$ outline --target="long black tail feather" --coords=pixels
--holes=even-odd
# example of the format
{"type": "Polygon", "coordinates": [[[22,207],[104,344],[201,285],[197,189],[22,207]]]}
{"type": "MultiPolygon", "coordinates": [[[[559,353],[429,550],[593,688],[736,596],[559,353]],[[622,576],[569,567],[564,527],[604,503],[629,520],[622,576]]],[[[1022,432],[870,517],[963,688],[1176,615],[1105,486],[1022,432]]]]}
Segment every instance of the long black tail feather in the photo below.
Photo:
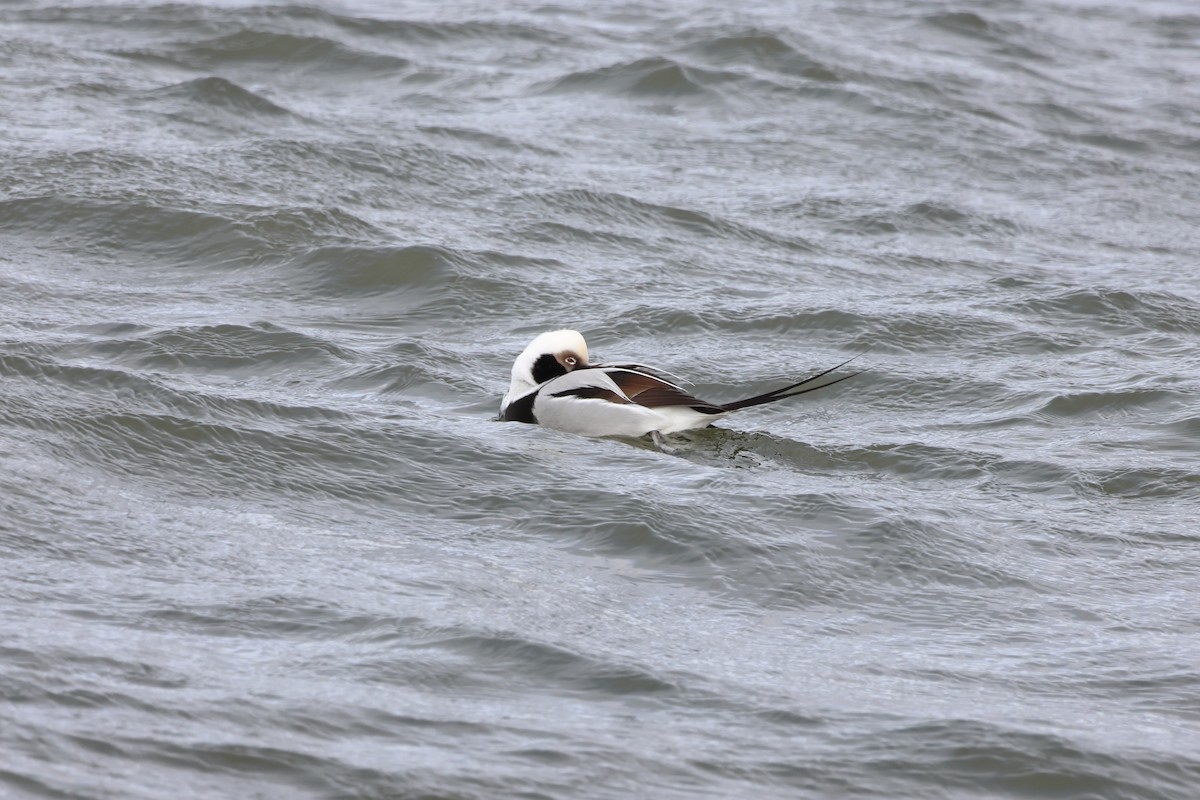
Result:
{"type": "Polygon", "coordinates": [[[835,366],[808,377],[796,383],[765,393],[741,400],[721,405],[724,410],[732,411],[769,403],[825,388],[862,374],[861,371],[842,376],[816,386],[810,384],[846,365],[857,358],[861,353],[835,366]]]}

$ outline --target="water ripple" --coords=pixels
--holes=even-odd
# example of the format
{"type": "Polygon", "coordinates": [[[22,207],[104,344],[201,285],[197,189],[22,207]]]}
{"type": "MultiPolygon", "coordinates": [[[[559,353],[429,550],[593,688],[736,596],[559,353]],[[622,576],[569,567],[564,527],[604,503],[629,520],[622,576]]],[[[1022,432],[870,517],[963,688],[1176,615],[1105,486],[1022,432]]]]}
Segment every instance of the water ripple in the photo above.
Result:
{"type": "Polygon", "coordinates": [[[6,157],[0,160],[0,614],[0,792],[42,796],[569,797],[1024,797],[1059,795],[1185,800],[1198,782],[1196,509],[1200,509],[1197,256],[1196,14],[1179,0],[1142,4],[807,4],[802,6],[548,2],[522,6],[14,1],[0,5],[6,157]],[[565,325],[585,332],[595,359],[645,361],[691,379],[697,395],[723,401],[772,389],[854,356],[855,379],[676,437],[672,455],[645,441],[590,439],[494,419],[514,358],[536,332],[565,325]]]}

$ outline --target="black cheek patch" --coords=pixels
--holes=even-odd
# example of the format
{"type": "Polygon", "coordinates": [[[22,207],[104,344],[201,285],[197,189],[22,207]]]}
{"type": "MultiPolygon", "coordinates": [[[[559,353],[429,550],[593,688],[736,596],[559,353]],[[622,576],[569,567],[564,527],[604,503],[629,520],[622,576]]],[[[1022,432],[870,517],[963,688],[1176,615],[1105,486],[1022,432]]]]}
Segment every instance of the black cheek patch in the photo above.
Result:
{"type": "Polygon", "coordinates": [[[559,376],[566,374],[567,370],[558,362],[554,355],[550,354],[542,354],[535,362],[531,371],[535,383],[540,384],[559,376]]]}

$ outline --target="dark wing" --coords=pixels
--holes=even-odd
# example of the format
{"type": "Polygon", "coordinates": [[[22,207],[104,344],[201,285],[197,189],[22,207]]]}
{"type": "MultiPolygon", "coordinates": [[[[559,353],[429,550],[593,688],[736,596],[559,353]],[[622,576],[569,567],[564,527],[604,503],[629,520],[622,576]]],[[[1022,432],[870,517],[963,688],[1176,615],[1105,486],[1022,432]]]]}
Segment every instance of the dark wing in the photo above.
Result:
{"type": "Polygon", "coordinates": [[[584,399],[599,399],[618,404],[630,405],[631,401],[617,392],[604,387],[594,386],[582,386],[553,393],[552,397],[576,397],[584,399]]]}
{"type": "Polygon", "coordinates": [[[690,408],[701,413],[712,414],[722,414],[728,409],[692,396],[676,385],[648,373],[622,367],[604,367],[603,370],[630,400],[639,405],[650,408],[677,406],[690,408]]]}
{"type": "Polygon", "coordinates": [[[631,363],[605,363],[593,364],[589,366],[599,369],[618,369],[637,372],[655,377],[665,382],[675,385],[690,384],[687,380],[660,368],[629,362],[631,363]]]}
{"type": "Polygon", "coordinates": [[[582,381],[583,384],[553,394],[557,397],[573,396],[588,399],[600,399],[619,404],[633,403],[647,408],[686,407],[701,413],[715,415],[781,400],[834,385],[862,373],[853,373],[816,385],[811,385],[854,359],[849,360],[785,387],[731,403],[719,404],[702,400],[690,394],[675,384],[633,365],[593,366],[576,370],[556,380],[582,381]],[[624,397],[605,386],[587,384],[588,374],[602,373],[619,388],[624,397]]]}

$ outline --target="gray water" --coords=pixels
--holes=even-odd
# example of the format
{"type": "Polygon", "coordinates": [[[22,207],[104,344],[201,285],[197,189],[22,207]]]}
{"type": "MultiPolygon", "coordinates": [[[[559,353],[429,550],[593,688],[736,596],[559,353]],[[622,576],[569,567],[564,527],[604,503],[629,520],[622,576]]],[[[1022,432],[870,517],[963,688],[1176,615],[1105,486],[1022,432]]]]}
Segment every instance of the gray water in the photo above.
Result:
{"type": "Polygon", "coordinates": [[[0,794],[14,798],[1197,798],[1200,788],[1200,16],[1192,1],[1026,0],[982,2],[666,3],[98,3],[9,0],[0,11],[0,794]],[[858,378],[679,439],[675,456],[638,441],[594,440],[494,420],[513,358],[538,331],[565,326],[583,330],[599,359],[649,362],[692,380],[699,397],[724,402],[770,389],[860,353],[858,378]]]}

